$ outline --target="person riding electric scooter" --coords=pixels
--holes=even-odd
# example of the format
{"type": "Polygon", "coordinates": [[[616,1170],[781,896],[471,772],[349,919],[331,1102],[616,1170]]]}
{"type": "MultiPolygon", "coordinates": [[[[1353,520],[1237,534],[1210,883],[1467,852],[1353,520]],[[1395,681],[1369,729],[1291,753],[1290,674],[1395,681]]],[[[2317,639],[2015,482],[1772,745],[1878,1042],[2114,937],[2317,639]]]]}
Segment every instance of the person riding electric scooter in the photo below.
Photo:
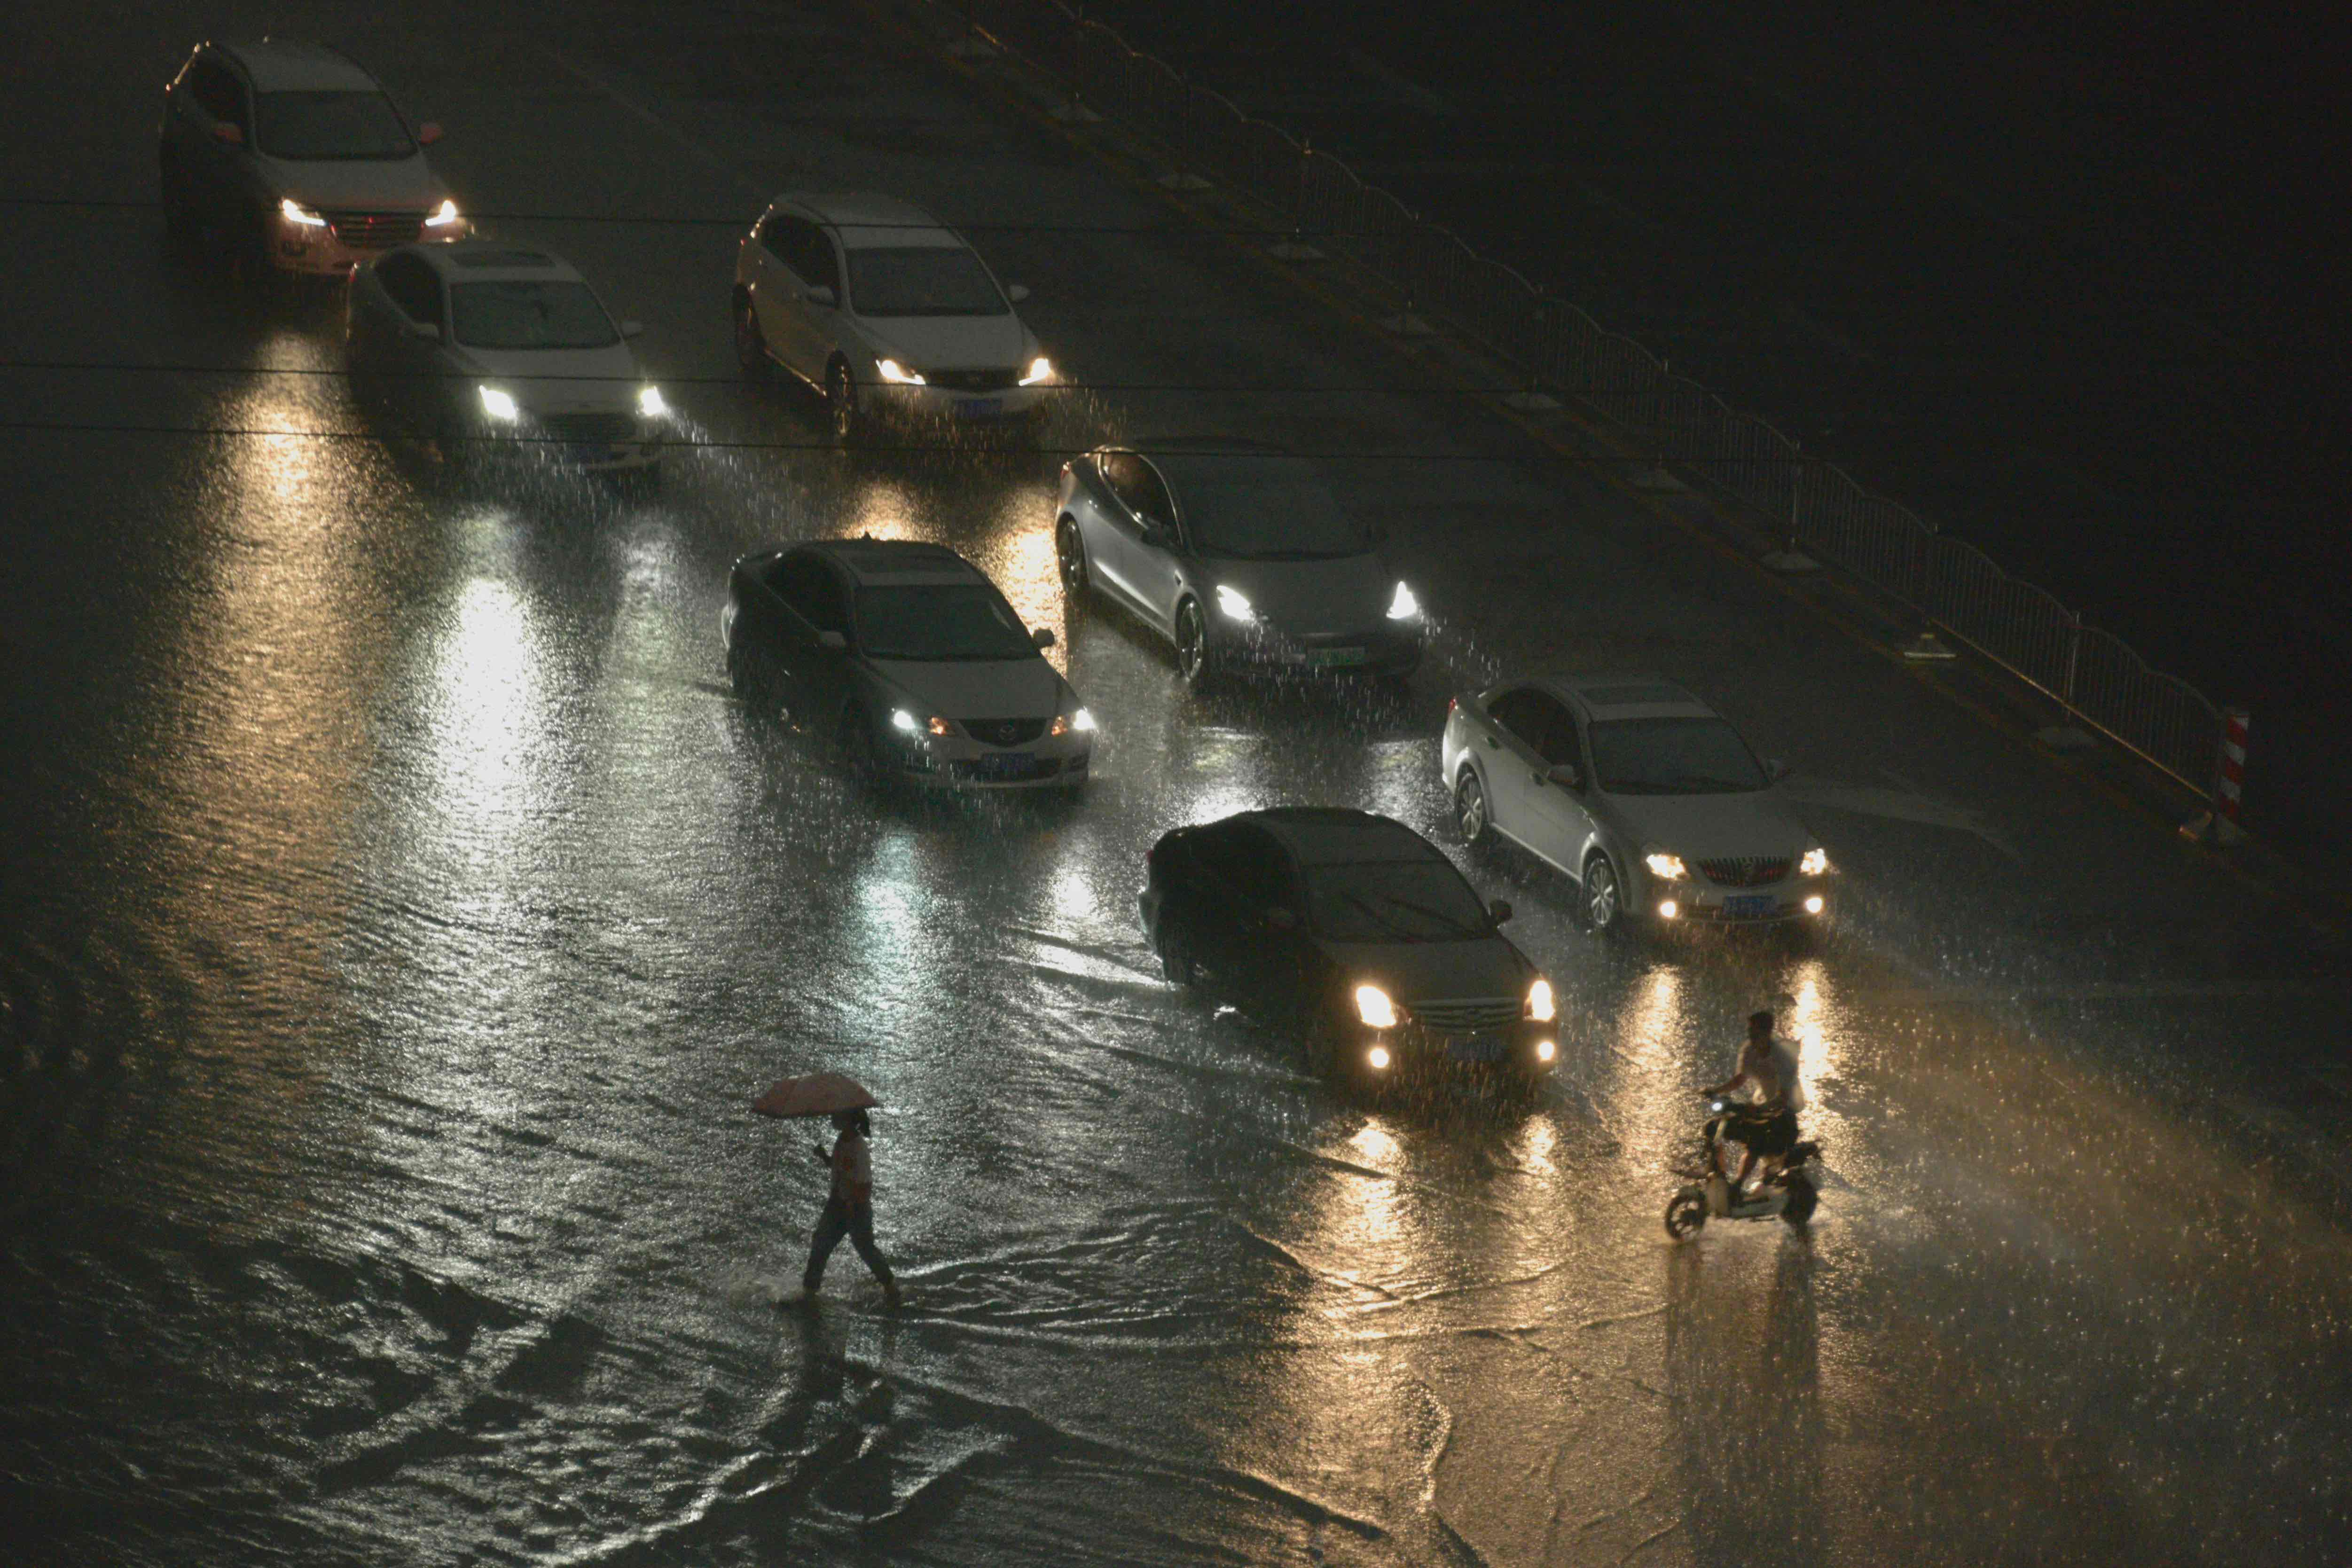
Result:
{"type": "MultiPolygon", "coordinates": [[[[1711,1099],[1746,1087],[1752,1093],[1748,1103],[1731,1110],[1723,1136],[1740,1142],[1745,1152],[1738,1176],[1730,1179],[1730,1201],[1735,1205],[1743,1201],[1747,1184],[1760,1161],[1765,1163],[1768,1182],[1776,1174],[1799,1137],[1797,1114],[1805,1105],[1795,1047],[1773,1034],[1775,1016],[1769,1009],[1749,1015],[1747,1037],[1731,1077],[1701,1091],[1711,1099]]],[[[1716,1173],[1722,1174],[1722,1144],[1716,1144],[1716,1173]]]]}

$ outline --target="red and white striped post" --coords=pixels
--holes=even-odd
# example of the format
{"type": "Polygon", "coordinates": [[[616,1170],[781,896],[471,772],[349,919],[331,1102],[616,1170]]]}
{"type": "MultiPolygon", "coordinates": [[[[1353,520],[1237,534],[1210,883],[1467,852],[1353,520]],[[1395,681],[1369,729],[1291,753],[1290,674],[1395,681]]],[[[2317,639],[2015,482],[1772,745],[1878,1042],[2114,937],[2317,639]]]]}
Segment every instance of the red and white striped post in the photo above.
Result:
{"type": "Polygon", "coordinates": [[[2242,842],[2244,835],[2240,820],[2251,713],[2242,708],[2223,710],[2224,730],[2220,753],[2211,809],[2183,828],[2185,836],[2200,840],[2210,837],[2214,843],[2226,846],[2242,842]]]}

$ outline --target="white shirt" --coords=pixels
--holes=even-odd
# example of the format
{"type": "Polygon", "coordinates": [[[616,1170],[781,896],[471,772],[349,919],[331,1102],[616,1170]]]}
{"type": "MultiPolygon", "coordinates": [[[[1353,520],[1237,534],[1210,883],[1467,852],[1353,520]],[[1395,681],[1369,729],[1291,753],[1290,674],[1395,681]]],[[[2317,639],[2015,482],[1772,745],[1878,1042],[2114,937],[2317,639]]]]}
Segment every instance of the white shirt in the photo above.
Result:
{"type": "MultiPolygon", "coordinates": [[[[1801,1111],[1807,1105],[1795,1045],[1777,1035],[1770,1039],[1768,1048],[1772,1074],[1778,1082],[1780,1100],[1790,1112],[1801,1111]]],[[[1748,1081],[1751,1103],[1763,1103],[1771,1098],[1757,1075],[1751,1075],[1748,1081]]],[[[1744,1040],[1735,1058],[1735,1076],[1741,1072],[1747,1047],[1744,1040]]]]}

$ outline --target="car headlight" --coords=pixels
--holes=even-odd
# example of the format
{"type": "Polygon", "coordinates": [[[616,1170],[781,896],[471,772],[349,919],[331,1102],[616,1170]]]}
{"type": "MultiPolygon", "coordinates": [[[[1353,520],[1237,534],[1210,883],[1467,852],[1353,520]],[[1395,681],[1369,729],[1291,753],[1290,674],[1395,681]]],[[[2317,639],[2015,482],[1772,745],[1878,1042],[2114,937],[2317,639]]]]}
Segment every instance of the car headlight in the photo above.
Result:
{"type": "Polygon", "coordinates": [[[1074,732],[1082,733],[1093,733],[1097,729],[1097,722],[1087,709],[1081,707],[1072,713],[1056,715],[1050,729],[1050,735],[1057,737],[1074,732]]]}
{"type": "Polygon", "coordinates": [[[424,226],[430,228],[449,226],[461,221],[461,214],[453,200],[445,198],[436,210],[423,219],[424,226]]]}
{"type": "Polygon", "coordinates": [[[667,416],[671,411],[657,385],[648,385],[641,389],[637,400],[638,411],[646,418],[660,418],[667,416]]]}
{"type": "Polygon", "coordinates": [[[1808,849],[1800,860],[1799,868],[1800,874],[1808,877],[1816,877],[1828,874],[1832,868],[1824,847],[1816,847],[1808,849]]]}
{"type": "Polygon", "coordinates": [[[1550,1022],[1556,1017],[1556,1005],[1553,990],[1547,979],[1538,977],[1531,984],[1527,995],[1526,1015],[1531,1021],[1550,1022]]]}
{"type": "Polygon", "coordinates": [[[1055,372],[1050,361],[1041,354],[1034,359],[1019,380],[1019,385],[1025,386],[1040,384],[1053,379],[1055,372]]]}
{"type": "Polygon", "coordinates": [[[279,206],[280,215],[288,222],[300,226],[316,227],[326,226],[327,219],[320,213],[289,198],[281,199],[279,206]]]}
{"type": "Polygon", "coordinates": [[[926,385],[925,377],[891,358],[885,357],[877,360],[877,370],[881,380],[886,383],[899,384],[926,385]]]}
{"type": "Polygon", "coordinates": [[[1669,853],[1655,852],[1645,855],[1644,863],[1651,874],[1664,880],[1685,880],[1688,875],[1686,866],[1678,856],[1669,853]]]}
{"type": "Polygon", "coordinates": [[[511,395],[497,387],[482,385],[477,389],[483,412],[492,419],[503,422],[513,422],[520,417],[519,405],[511,395]]]}
{"type": "Polygon", "coordinates": [[[1386,613],[1390,620],[1407,620],[1418,618],[1422,613],[1418,601],[1408,584],[1401,581],[1396,585],[1392,598],[1386,613]]]}
{"type": "Polygon", "coordinates": [[[1245,624],[1254,624],[1258,617],[1247,597],[1232,587],[1220,584],[1215,591],[1219,610],[1228,618],[1245,624]]]}
{"type": "Polygon", "coordinates": [[[919,720],[908,710],[899,709],[893,710],[889,720],[893,728],[907,734],[927,733],[935,737],[948,737],[955,734],[955,727],[950,720],[937,715],[919,720]]]}
{"type": "Polygon", "coordinates": [[[1365,1025],[1377,1030],[1397,1026],[1398,1016],[1392,999],[1379,986],[1368,984],[1358,986],[1354,991],[1353,997],[1360,1019],[1365,1025]]]}

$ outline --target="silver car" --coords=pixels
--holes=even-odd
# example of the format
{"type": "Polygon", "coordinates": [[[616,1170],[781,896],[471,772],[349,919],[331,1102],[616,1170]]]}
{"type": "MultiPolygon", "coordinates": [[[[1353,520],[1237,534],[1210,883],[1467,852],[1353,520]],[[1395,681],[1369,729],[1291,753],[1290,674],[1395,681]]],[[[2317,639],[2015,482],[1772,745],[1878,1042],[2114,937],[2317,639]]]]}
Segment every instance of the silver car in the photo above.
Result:
{"type": "Polygon", "coordinates": [[[824,394],[835,440],[852,444],[875,425],[942,424],[951,427],[1029,426],[1056,374],[1013,307],[1028,290],[1002,284],[959,234],[914,205],[880,195],[789,194],[777,197],[740,243],[731,304],[737,357],[745,376],[758,381],[780,368],[824,394]]]}
{"type": "Polygon", "coordinates": [[[1779,768],[1759,763],[1733,727],[1688,691],[1654,674],[1551,676],[1505,682],[1450,707],[1441,746],[1442,773],[1465,840],[1507,837],[1578,881],[1591,926],[1604,931],[1631,921],[1662,923],[1818,921],[1829,911],[1829,857],[1778,787],[1779,768]]]}
{"type": "Polygon", "coordinates": [[[360,262],[404,241],[457,239],[468,233],[467,222],[421,151],[440,137],[440,128],[430,121],[412,127],[374,79],[351,60],[320,46],[267,38],[259,43],[200,46],[168,86],[159,135],[159,170],[165,222],[177,236],[208,240],[248,273],[341,277],[360,262]]]}
{"type": "Polygon", "coordinates": [[[347,361],[358,398],[438,441],[446,458],[533,457],[591,469],[633,471],[648,479],[656,472],[672,417],[658,387],[646,381],[627,340],[642,331],[635,321],[615,322],[589,285],[571,265],[545,252],[478,239],[443,246],[405,246],[362,267],[352,279],[346,310],[347,361]]]}
{"type": "Polygon", "coordinates": [[[1095,593],[1128,609],[1174,646],[1179,674],[1196,687],[1221,672],[1369,672],[1402,680],[1414,670],[1423,654],[1426,628],[1418,599],[1383,560],[1377,533],[1343,513],[1312,461],[1271,447],[1225,439],[1187,439],[1153,443],[1148,450],[1102,447],[1065,466],[1059,489],[1055,544],[1063,586],[1073,600],[1095,593]]]}

